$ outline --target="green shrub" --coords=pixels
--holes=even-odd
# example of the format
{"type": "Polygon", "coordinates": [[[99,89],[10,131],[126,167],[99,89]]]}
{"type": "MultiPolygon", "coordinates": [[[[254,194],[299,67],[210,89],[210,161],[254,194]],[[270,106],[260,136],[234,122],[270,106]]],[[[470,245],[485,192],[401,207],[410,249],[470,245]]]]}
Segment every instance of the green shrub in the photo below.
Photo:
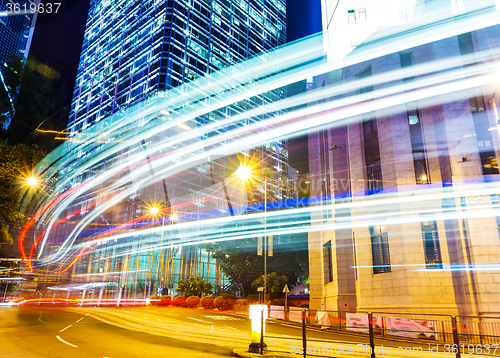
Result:
{"type": "Polygon", "coordinates": [[[174,306],[181,307],[185,307],[186,305],[186,298],[185,298],[181,296],[180,297],[176,296],[173,300],[172,303],[174,306]]]}
{"type": "Polygon", "coordinates": [[[201,306],[205,308],[206,309],[214,309],[215,307],[214,303],[215,299],[212,297],[203,297],[200,302],[201,306]]]}
{"type": "Polygon", "coordinates": [[[236,299],[236,295],[234,293],[228,292],[222,292],[217,295],[217,298],[224,298],[231,299],[235,300],[236,299]]]}
{"type": "Polygon", "coordinates": [[[168,295],[161,295],[163,296],[159,296],[160,300],[159,305],[166,306],[171,304],[171,297],[168,295]]]}
{"type": "Polygon", "coordinates": [[[186,306],[189,307],[197,307],[200,302],[200,298],[196,296],[191,296],[186,299],[186,306]]]}
{"type": "Polygon", "coordinates": [[[252,301],[259,301],[259,294],[251,294],[247,296],[246,299],[252,301]]]}
{"type": "Polygon", "coordinates": [[[237,299],[235,305],[234,304],[234,309],[240,311],[247,311],[250,304],[252,304],[252,301],[246,299],[240,298],[241,299],[237,299]]]}
{"type": "Polygon", "coordinates": [[[214,302],[215,308],[219,309],[220,310],[229,310],[233,308],[235,303],[235,298],[227,298],[222,295],[218,295],[214,302]]]}

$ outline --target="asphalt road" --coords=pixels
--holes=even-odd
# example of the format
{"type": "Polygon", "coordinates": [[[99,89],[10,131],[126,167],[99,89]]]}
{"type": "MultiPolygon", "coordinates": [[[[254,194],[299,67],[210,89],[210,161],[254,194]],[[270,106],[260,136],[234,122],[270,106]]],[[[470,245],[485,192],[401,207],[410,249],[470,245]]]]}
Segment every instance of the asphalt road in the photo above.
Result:
{"type": "MultiPolygon", "coordinates": [[[[225,327],[235,331],[248,332],[250,340],[251,325],[251,321],[246,315],[234,314],[221,311],[209,311],[205,310],[181,308],[169,306],[167,307],[151,307],[146,309],[142,307],[123,308],[127,312],[137,314],[147,313],[163,316],[190,323],[196,323],[208,325],[216,327],[225,327]]],[[[282,338],[289,338],[302,339],[302,328],[298,325],[272,321],[266,321],[266,336],[276,336],[282,338]]],[[[354,343],[369,343],[368,336],[337,334],[330,332],[324,332],[314,329],[307,329],[307,335],[308,339],[315,339],[323,341],[348,341],[354,343]]]]}
{"type": "Polygon", "coordinates": [[[190,342],[120,328],[101,322],[86,315],[85,307],[80,313],[56,308],[0,308],[0,357],[4,358],[61,357],[149,357],[231,357],[232,350],[228,348],[206,343],[190,342]]]}
{"type": "MultiPolygon", "coordinates": [[[[243,314],[234,314],[229,312],[172,307],[151,307],[96,307],[66,308],[24,307],[0,308],[0,358],[7,357],[102,357],[227,357],[232,356],[232,348],[245,349],[251,341],[251,321],[243,314]]],[[[290,351],[290,344],[301,344],[302,330],[300,326],[281,322],[268,321],[266,325],[266,339],[271,350],[290,351]]],[[[307,329],[308,346],[320,346],[324,343],[337,343],[369,344],[367,335],[343,334],[307,329]]],[[[377,339],[375,343],[387,346],[414,346],[415,342],[397,342],[377,339]]]]}

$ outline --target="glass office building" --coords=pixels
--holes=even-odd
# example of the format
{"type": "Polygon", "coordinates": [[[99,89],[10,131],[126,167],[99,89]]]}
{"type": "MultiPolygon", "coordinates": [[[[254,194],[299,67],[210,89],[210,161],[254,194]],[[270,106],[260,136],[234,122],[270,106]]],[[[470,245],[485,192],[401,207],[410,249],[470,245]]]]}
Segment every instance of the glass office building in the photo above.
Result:
{"type": "MultiPolygon", "coordinates": [[[[12,13],[4,16],[0,16],[0,42],[2,45],[0,49],[0,85],[4,87],[6,86],[3,75],[6,68],[6,61],[8,61],[11,56],[21,56],[26,60],[28,55],[36,21],[36,14],[30,14],[12,13]]],[[[4,10],[11,9],[7,7],[7,4],[14,6],[12,2],[7,0],[0,0],[0,9],[4,10]]],[[[20,10],[23,9],[23,5],[27,3],[28,7],[30,3],[28,0],[20,0],[15,3],[20,5],[20,10]]],[[[6,129],[10,123],[10,120],[5,125],[6,129]]],[[[39,3],[39,1],[34,1],[34,3],[39,3]]]]}
{"type": "Polygon", "coordinates": [[[251,0],[222,0],[206,1],[202,0],[176,1],[125,1],[96,0],[91,1],[68,127],[73,134],[122,109],[184,83],[285,43],[286,39],[285,13],[285,0],[260,1],[251,0]]]}
{"type": "MultiPolygon", "coordinates": [[[[103,125],[109,118],[134,105],[167,96],[169,91],[198,78],[212,73],[281,45],[286,42],[285,13],[285,2],[280,0],[268,1],[193,1],[91,1],[68,127],[70,138],[77,147],[80,133],[103,125]]],[[[296,197],[296,181],[289,181],[288,151],[286,141],[275,141],[262,147],[233,156],[210,161],[197,168],[144,189],[98,217],[89,224],[80,242],[97,237],[101,231],[113,228],[147,214],[148,206],[153,201],[164,207],[171,207],[179,221],[199,220],[208,217],[241,214],[241,210],[263,210],[264,192],[264,179],[247,187],[244,202],[239,191],[225,180],[237,169],[239,162],[252,161],[266,167],[268,201],[296,197]]],[[[107,289],[109,297],[143,297],[156,293],[172,293],[178,280],[196,276],[204,277],[213,284],[217,290],[228,288],[229,283],[217,264],[199,244],[158,250],[154,247],[176,233],[171,216],[166,221],[161,237],[136,237],[108,243],[86,255],[71,269],[72,279],[61,283],[112,282],[120,285],[120,289],[115,285],[107,289]]],[[[140,143],[136,143],[118,154],[120,158],[109,159],[90,169],[88,177],[78,177],[72,185],[77,185],[89,179],[92,173],[106,171],[109,163],[131,157],[160,143],[163,137],[167,138],[275,101],[285,95],[283,88],[262,94],[217,109],[140,143]]],[[[102,184],[101,189],[81,196],[74,203],[68,213],[79,211],[90,203],[99,201],[100,196],[120,178],[116,176],[102,184]]],[[[69,222],[57,229],[57,238],[68,237],[73,227],[69,222]]],[[[249,117],[239,124],[243,126],[260,120],[260,117],[249,117]]],[[[74,152],[84,160],[90,153],[74,152]]],[[[143,126],[143,119],[137,118],[137,127],[143,126]]],[[[162,111],[160,117],[168,118],[168,111],[162,111]]],[[[220,133],[227,130],[222,126],[215,132],[220,133]]],[[[195,230],[188,235],[197,236],[195,230]]],[[[52,241],[56,248],[58,239],[52,241]]]]}

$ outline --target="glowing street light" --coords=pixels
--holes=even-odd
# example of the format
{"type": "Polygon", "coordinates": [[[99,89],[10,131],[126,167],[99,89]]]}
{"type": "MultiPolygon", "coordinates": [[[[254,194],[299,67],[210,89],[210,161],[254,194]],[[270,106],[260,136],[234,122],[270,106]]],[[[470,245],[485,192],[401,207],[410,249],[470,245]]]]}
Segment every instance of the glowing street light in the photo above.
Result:
{"type": "Polygon", "coordinates": [[[246,165],[242,165],[236,170],[236,174],[238,178],[244,181],[245,181],[251,177],[252,173],[252,171],[250,167],[246,165]]]}
{"type": "Polygon", "coordinates": [[[177,221],[178,219],[178,215],[174,213],[174,215],[173,213],[170,217],[171,221],[177,221]]]}
{"type": "Polygon", "coordinates": [[[159,213],[160,209],[156,206],[152,206],[151,208],[150,206],[150,213],[153,215],[157,215],[159,213]]]}
{"type": "Polygon", "coordinates": [[[37,185],[37,178],[33,176],[31,176],[26,179],[27,184],[31,187],[36,187],[37,185]]]}

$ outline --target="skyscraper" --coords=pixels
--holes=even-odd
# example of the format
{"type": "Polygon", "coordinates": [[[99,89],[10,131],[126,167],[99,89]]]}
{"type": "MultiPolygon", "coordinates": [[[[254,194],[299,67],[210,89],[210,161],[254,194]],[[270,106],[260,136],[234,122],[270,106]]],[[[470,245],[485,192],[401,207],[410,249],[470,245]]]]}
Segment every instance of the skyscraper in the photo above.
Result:
{"type": "Polygon", "coordinates": [[[133,2],[122,0],[92,0],[90,5],[68,126],[72,134],[79,131],[124,108],[193,79],[220,69],[254,55],[286,43],[285,11],[285,0],[264,1],[252,0],[192,0],[184,1],[178,0],[158,1],[150,0],[133,2]]]}
{"type": "MultiPolygon", "coordinates": [[[[88,128],[93,130],[103,124],[101,120],[143,101],[164,96],[167,91],[202,76],[207,76],[230,65],[285,43],[285,2],[281,0],[267,1],[242,0],[224,1],[99,1],[91,1],[68,127],[71,141],[88,128]]],[[[215,261],[198,245],[156,249],[153,237],[145,235],[143,239],[130,237],[115,245],[111,243],[95,250],[73,267],[73,281],[115,279],[124,287],[123,295],[130,297],[142,292],[146,293],[165,292],[165,288],[174,288],[177,281],[194,275],[205,277],[217,287],[228,285],[215,261]]],[[[241,210],[230,201],[241,195],[232,193],[233,187],[224,181],[238,166],[237,156],[209,161],[199,167],[140,190],[112,209],[95,218],[88,228],[108,230],[126,222],[149,214],[147,203],[155,202],[172,209],[162,225],[165,229],[158,241],[163,242],[173,235],[176,220],[191,221],[210,216],[233,215],[241,210]]],[[[119,153],[121,158],[133,158],[136,154],[159,143],[159,137],[168,138],[210,122],[214,122],[273,101],[284,96],[283,90],[274,90],[266,94],[251,97],[213,111],[141,142],[131,143],[130,147],[119,153]]],[[[269,200],[281,200],[296,192],[285,185],[283,179],[289,174],[286,142],[276,141],[241,155],[260,161],[262,169],[267,162],[268,190],[269,200]]],[[[85,203],[99,201],[99,196],[114,184],[104,182],[100,191],[86,193],[73,203],[69,213],[79,210],[85,203]]],[[[257,207],[264,199],[263,180],[260,184],[248,189],[249,200],[257,207]]],[[[60,236],[68,235],[71,230],[71,223],[60,229],[60,236]]],[[[102,172],[106,170],[106,161],[88,172],[102,172]]],[[[84,174],[71,185],[77,185],[88,179],[84,174]]],[[[246,125],[260,118],[246,119],[237,125],[246,125]]],[[[167,118],[170,114],[165,110],[159,115],[167,118]]],[[[195,231],[183,235],[197,236],[195,231]]],[[[84,158],[88,153],[77,153],[84,158]]]]}
{"type": "MultiPolygon", "coordinates": [[[[13,3],[7,0],[0,0],[0,10],[6,12],[0,13],[0,42],[2,45],[0,48],[0,85],[6,87],[3,74],[6,68],[6,61],[13,56],[22,56],[25,61],[27,59],[37,17],[37,13],[22,13],[23,5],[30,4],[29,0],[23,0],[15,2],[21,6],[15,9],[13,3]],[[12,7],[7,7],[7,4],[12,5],[12,7]],[[7,10],[12,10],[7,13],[7,10]]],[[[6,129],[10,123],[9,119],[4,125],[6,129]]],[[[40,1],[34,1],[36,5],[40,1]]]]}

